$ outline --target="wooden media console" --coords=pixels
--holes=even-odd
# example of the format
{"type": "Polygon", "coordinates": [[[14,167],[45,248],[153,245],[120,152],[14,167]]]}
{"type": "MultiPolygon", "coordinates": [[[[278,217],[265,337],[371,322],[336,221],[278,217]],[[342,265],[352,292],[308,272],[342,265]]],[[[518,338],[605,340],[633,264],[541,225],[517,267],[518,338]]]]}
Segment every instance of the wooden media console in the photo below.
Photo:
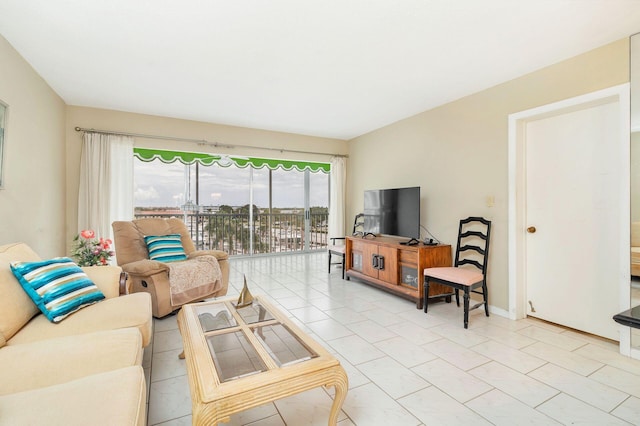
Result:
{"type": "MultiPolygon", "coordinates": [[[[452,265],[451,245],[425,245],[421,243],[416,245],[402,245],[408,239],[388,236],[368,237],[353,236],[346,238],[346,252],[345,265],[347,280],[353,277],[417,303],[417,309],[423,308],[424,296],[424,276],[423,272],[425,268],[452,265]]],[[[445,297],[447,301],[451,300],[451,288],[434,283],[430,285],[429,299],[445,297]]]]}

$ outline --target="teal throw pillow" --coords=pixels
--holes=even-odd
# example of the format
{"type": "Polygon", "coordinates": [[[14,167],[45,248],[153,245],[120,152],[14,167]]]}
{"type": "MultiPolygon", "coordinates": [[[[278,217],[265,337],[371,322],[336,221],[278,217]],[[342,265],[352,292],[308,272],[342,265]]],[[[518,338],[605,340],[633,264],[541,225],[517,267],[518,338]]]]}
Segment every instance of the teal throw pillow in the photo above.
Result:
{"type": "Polygon", "coordinates": [[[158,236],[144,236],[150,259],[162,262],[170,262],[186,260],[187,256],[182,245],[180,234],[168,234],[170,235],[158,236]]]}
{"type": "Polygon", "coordinates": [[[80,267],[69,258],[61,257],[52,259],[34,262],[27,262],[15,261],[10,263],[11,270],[24,290],[47,318],[52,322],[57,323],[78,310],[104,299],[104,295],[83,271],[80,267]]]}

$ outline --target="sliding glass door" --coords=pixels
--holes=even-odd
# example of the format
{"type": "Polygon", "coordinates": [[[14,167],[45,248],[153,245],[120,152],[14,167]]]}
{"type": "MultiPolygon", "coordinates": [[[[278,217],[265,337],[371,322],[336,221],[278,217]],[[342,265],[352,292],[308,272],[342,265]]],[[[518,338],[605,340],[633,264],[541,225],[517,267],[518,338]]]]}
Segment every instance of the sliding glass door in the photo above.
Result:
{"type": "Polygon", "coordinates": [[[308,197],[307,206],[308,216],[308,222],[306,229],[308,234],[305,240],[308,245],[305,249],[312,250],[318,250],[327,248],[327,234],[329,206],[329,173],[313,173],[307,170],[305,191],[308,197]]]}
{"type": "Polygon", "coordinates": [[[269,166],[258,167],[240,161],[222,165],[217,161],[195,161],[190,164],[184,164],[179,156],[172,162],[162,161],[157,156],[145,159],[137,159],[134,163],[134,174],[136,217],[161,216],[183,217],[198,248],[223,250],[232,255],[248,255],[274,253],[299,252],[324,249],[327,243],[328,195],[329,185],[328,173],[323,169],[309,167],[297,168],[287,163],[288,168],[278,165],[275,159],[269,166]],[[177,172],[181,167],[183,171],[181,180],[177,172]],[[181,183],[184,190],[178,192],[181,183]]]}

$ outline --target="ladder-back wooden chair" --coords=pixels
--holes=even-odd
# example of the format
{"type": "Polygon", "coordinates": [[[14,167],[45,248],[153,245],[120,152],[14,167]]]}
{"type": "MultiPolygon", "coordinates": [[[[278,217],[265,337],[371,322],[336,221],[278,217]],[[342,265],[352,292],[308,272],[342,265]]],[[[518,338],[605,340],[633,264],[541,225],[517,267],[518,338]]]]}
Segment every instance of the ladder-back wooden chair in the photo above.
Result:
{"type": "MultiPolygon", "coordinates": [[[[464,329],[468,328],[469,311],[484,305],[486,317],[489,317],[487,282],[487,261],[488,261],[491,221],[478,217],[469,217],[460,221],[454,266],[429,268],[424,269],[424,294],[428,294],[430,282],[435,282],[452,287],[455,292],[457,306],[460,307],[459,296],[459,290],[464,291],[464,329]],[[483,300],[469,308],[470,293],[482,294],[483,300]]],[[[428,312],[428,298],[425,297],[424,312],[428,312]]]]}
{"type": "MultiPolygon", "coordinates": [[[[330,237],[331,243],[328,247],[328,273],[331,273],[331,265],[341,265],[342,269],[342,279],[345,279],[345,246],[344,241],[346,237],[330,237]],[[332,262],[332,256],[336,256],[339,258],[339,262],[332,262]],[[342,241],[342,244],[337,244],[337,241],[342,241]]],[[[361,213],[355,216],[352,235],[356,235],[363,232],[364,226],[364,214],[361,213]]]]}

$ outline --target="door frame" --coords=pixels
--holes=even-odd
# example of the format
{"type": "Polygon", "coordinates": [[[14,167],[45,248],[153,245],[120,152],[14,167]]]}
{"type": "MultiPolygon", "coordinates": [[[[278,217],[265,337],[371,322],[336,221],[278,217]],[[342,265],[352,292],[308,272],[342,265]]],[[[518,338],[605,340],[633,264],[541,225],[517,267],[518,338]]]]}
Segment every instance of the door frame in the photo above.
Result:
{"type": "MultiPolygon", "coordinates": [[[[526,193],[525,189],[526,163],[525,152],[526,136],[526,123],[533,121],[608,103],[618,103],[620,138],[617,145],[620,160],[618,182],[618,189],[620,193],[620,205],[619,230],[622,237],[618,248],[620,260],[618,275],[611,279],[618,284],[620,311],[630,308],[630,146],[630,84],[627,83],[508,115],[508,237],[509,317],[514,320],[526,317],[526,212],[526,193]]],[[[620,352],[626,355],[630,355],[631,335],[630,328],[620,325],[620,352]]]]}

